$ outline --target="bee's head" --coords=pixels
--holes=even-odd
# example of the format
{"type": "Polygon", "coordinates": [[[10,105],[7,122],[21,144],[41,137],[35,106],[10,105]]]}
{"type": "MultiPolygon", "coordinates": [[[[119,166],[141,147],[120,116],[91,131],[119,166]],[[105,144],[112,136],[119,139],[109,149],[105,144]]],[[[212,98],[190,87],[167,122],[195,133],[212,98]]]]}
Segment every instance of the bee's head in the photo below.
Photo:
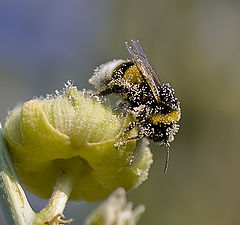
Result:
{"type": "Polygon", "coordinates": [[[101,65],[95,69],[93,76],[89,79],[89,83],[93,85],[96,89],[97,91],[102,92],[109,88],[108,86],[110,81],[112,80],[112,77],[115,70],[120,67],[125,63],[126,63],[126,60],[119,59],[117,60],[113,60],[101,65]]]}

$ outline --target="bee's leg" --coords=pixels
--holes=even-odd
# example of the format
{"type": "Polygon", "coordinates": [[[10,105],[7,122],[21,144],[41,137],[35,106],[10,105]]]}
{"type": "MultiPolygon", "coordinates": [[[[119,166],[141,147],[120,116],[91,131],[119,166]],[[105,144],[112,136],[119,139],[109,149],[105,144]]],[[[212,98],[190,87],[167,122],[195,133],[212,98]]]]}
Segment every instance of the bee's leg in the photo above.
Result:
{"type": "Polygon", "coordinates": [[[98,96],[104,96],[108,95],[112,93],[112,90],[109,88],[105,90],[98,93],[98,96]]]}
{"type": "Polygon", "coordinates": [[[133,114],[133,109],[127,102],[123,101],[119,101],[118,104],[118,106],[127,111],[128,113],[133,114]]]}
{"type": "Polygon", "coordinates": [[[137,135],[138,136],[130,137],[126,140],[126,143],[132,140],[140,140],[141,138],[141,136],[137,135]]]}
{"type": "Polygon", "coordinates": [[[127,102],[123,101],[120,101],[116,104],[118,104],[118,106],[126,110],[127,110],[129,106],[128,106],[127,102]]]}
{"type": "MultiPolygon", "coordinates": [[[[119,148],[121,146],[123,146],[127,144],[130,140],[139,139],[140,139],[140,136],[139,135],[132,137],[128,137],[127,139],[123,141],[120,140],[114,145],[119,148]]],[[[137,124],[137,123],[138,122],[134,121],[130,123],[127,128],[123,131],[122,136],[121,140],[122,139],[124,139],[124,136],[128,134],[137,124]]]]}
{"type": "Polygon", "coordinates": [[[137,124],[137,123],[138,122],[134,121],[130,123],[129,123],[128,127],[124,130],[122,136],[123,136],[127,133],[131,131],[137,124]]]}
{"type": "Polygon", "coordinates": [[[132,121],[134,122],[129,123],[128,127],[123,131],[122,136],[123,137],[129,133],[137,124],[136,121],[132,121]]]}

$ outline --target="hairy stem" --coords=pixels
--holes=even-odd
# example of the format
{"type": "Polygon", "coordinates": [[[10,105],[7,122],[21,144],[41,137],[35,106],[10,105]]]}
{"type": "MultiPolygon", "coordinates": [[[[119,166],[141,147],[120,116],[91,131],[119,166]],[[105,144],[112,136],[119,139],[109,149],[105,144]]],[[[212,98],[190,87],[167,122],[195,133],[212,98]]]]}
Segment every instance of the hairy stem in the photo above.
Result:
{"type": "Polygon", "coordinates": [[[62,214],[65,208],[65,206],[71,193],[72,189],[72,182],[70,178],[70,177],[65,174],[62,174],[58,179],[55,187],[51,197],[46,207],[40,211],[40,212],[37,216],[35,221],[35,225],[44,223],[47,224],[58,224],[59,222],[63,223],[67,223],[71,222],[70,220],[66,221],[60,220],[60,217],[63,216],[62,214]]]}

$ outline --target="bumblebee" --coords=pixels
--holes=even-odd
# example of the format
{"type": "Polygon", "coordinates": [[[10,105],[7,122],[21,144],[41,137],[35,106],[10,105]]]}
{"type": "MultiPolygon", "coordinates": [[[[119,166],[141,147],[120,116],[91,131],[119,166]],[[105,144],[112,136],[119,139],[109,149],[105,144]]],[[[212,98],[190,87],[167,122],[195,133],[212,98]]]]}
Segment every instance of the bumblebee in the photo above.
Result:
{"type": "Polygon", "coordinates": [[[167,151],[164,172],[167,171],[169,159],[170,144],[174,139],[174,135],[179,131],[179,126],[177,123],[180,119],[181,114],[179,101],[175,96],[174,90],[169,83],[164,83],[160,80],[153,67],[150,63],[139,41],[134,38],[132,41],[132,46],[126,42],[126,47],[131,56],[132,60],[114,60],[106,63],[97,68],[89,82],[94,86],[101,96],[112,94],[120,96],[123,100],[120,105],[125,111],[133,116],[134,122],[130,123],[126,131],[126,133],[138,125],[139,131],[137,137],[131,137],[127,140],[134,139],[140,139],[145,137],[153,141],[166,146],[167,151]]]}

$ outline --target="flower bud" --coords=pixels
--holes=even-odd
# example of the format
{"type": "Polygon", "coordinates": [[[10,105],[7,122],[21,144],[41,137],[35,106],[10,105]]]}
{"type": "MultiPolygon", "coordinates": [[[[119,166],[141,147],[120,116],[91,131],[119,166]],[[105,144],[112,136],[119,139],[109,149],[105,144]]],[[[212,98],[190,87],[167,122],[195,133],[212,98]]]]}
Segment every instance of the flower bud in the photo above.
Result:
{"type": "Polygon", "coordinates": [[[145,210],[145,206],[141,205],[134,209],[131,202],[127,202],[125,189],[121,188],[119,188],[113,192],[108,198],[108,199],[99,206],[88,216],[86,220],[85,225],[136,225],[141,215],[145,210]]]}
{"type": "Polygon", "coordinates": [[[62,93],[42,99],[35,99],[27,102],[12,112],[5,124],[5,133],[11,156],[20,180],[26,187],[31,192],[42,198],[49,198],[56,183],[57,178],[63,174],[69,176],[73,183],[73,187],[70,199],[75,200],[97,201],[105,198],[114,190],[119,186],[123,187],[127,190],[134,188],[143,182],[147,177],[149,168],[152,161],[152,155],[148,147],[148,142],[144,141],[136,147],[136,140],[132,140],[118,148],[114,145],[120,140],[124,142],[127,138],[137,136],[138,129],[134,129],[127,133],[123,139],[123,132],[128,126],[132,119],[130,115],[125,116],[121,113],[98,101],[91,95],[83,92],[79,92],[76,87],[69,85],[62,93]]]}

